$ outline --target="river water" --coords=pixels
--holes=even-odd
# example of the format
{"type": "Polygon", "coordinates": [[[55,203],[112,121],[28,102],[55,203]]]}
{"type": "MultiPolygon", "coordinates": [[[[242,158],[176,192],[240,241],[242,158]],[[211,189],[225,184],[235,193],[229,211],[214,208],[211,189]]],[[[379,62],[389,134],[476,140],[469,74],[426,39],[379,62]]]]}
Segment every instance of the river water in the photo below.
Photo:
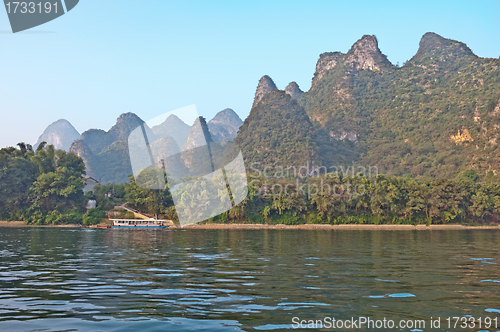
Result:
{"type": "MultiPolygon", "coordinates": [[[[461,317],[481,319],[500,317],[500,231],[484,230],[396,231],[324,230],[138,230],[28,228],[0,228],[0,331],[233,331],[292,330],[301,321],[322,320],[327,317],[343,320],[365,317],[375,320],[425,320],[425,328],[392,329],[396,331],[500,331],[500,320],[497,328],[480,328],[452,329],[444,324],[447,317],[461,317]],[[441,317],[439,327],[430,328],[430,318],[441,317]]],[[[365,326],[353,330],[373,330],[365,326]]]]}

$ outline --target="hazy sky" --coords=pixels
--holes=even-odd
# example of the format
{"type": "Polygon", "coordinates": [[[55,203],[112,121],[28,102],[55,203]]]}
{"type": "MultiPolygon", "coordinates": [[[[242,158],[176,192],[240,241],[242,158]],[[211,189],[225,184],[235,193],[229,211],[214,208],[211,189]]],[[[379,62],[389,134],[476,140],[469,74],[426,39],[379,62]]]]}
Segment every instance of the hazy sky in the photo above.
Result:
{"type": "Polygon", "coordinates": [[[68,119],[80,133],[90,128],[109,129],[121,113],[134,112],[145,120],[187,105],[196,104],[199,113],[209,119],[219,111],[228,107],[234,109],[243,119],[248,115],[259,78],[269,74],[281,90],[290,82],[295,80],[304,91],[309,90],[319,53],[335,51],[346,52],[363,34],[376,34],[382,52],[394,63],[407,61],[416,53],[421,36],[429,31],[464,42],[480,57],[500,57],[500,24],[498,19],[500,1],[342,1],[248,1],[82,0],[71,12],[53,21],[22,33],[12,34],[5,10],[0,10],[0,42],[1,48],[0,97],[1,103],[0,148],[23,141],[33,144],[48,125],[61,118],[68,119]]]}

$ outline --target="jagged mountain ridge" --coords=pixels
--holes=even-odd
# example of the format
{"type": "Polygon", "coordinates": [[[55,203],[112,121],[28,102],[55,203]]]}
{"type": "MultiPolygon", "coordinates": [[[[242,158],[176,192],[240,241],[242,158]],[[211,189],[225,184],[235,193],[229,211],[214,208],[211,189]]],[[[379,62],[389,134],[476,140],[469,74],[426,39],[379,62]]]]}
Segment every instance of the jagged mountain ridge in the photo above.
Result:
{"type": "Polygon", "coordinates": [[[87,176],[91,177],[104,183],[110,182],[119,183],[128,181],[128,176],[132,174],[132,170],[128,153],[128,145],[127,140],[132,130],[145,122],[133,113],[125,113],[119,116],[115,125],[108,131],[97,129],[91,129],[83,133],[80,139],[74,142],[71,147],[71,151],[83,159],[87,169],[87,176]]]}
{"type": "Polygon", "coordinates": [[[84,132],[80,139],[86,143],[94,154],[98,154],[115,142],[120,141],[127,140],[128,137],[131,131],[145,122],[133,113],[124,113],[119,116],[115,125],[107,132],[100,129],[91,129],[84,132]]]}
{"type": "MultiPolygon", "coordinates": [[[[111,182],[116,183],[127,182],[132,170],[128,148],[128,137],[133,130],[145,122],[133,113],[123,113],[117,120],[116,124],[108,131],[97,129],[91,129],[85,132],[71,145],[71,151],[82,158],[87,168],[87,175],[103,183],[111,182]]],[[[176,153],[181,151],[181,147],[188,148],[189,134],[197,124],[190,126],[174,115],[170,115],[164,122],[147,130],[152,149],[156,156],[155,163],[159,165],[162,159],[166,159],[176,153]]],[[[211,121],[211,128],[204,123],[210,141],[214,136],[214,141],[232,141],[236,135],[241,120],[232,109],[225,109],[217,114],[211,121]]],[[[177,162],[173,169],[178,175],[186,172],[177,162]]]]}
{"type": "MultiPolygon", "coordinates": [[[[320,55],[310,90],[301,95],[298,101],[304,108],[314,128],[314,139],[319,147],[323,161],[327,166],[356,163],[379,166],[381,171],[395,175],[438,177],[452,177],[467,169],[475,169],[482,177],[489,173],[496,174],[500,163],[500,151],[496,142],[500,125],[500,112],[494,112],[500,96],[500,64],[498,59],[488,59],[477,57],[464,43],[444,38],[434,33],[427,33],[422,37],[418,52],[401,68],[391,64],[379,49],[375,36],[366,35],[356,42],[346,54],[338,52],[324,53],[320,55]]],[[[272,90],[260,88],[254,102],[254,106],[272,90]]]]}

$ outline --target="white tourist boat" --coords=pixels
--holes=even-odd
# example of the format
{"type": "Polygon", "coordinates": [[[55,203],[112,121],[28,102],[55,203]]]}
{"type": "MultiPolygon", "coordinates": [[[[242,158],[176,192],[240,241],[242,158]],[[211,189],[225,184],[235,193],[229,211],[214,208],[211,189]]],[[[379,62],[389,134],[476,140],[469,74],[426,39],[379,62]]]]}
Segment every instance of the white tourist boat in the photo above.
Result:
{"type": "Polygon", "coordinates": [[[131,228],[135,229],[144,228],[168,228],[171,224],[170,220],[146,219],[108,219],[113,222],[112,228],[131,228]]]}

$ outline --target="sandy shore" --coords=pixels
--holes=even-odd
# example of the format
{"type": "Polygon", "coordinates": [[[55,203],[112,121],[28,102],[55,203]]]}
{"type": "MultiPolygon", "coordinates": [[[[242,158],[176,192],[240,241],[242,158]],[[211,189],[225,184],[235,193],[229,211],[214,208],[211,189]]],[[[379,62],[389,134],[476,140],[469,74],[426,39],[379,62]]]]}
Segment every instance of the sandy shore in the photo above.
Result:
{"type": "Polygon", "coordinates": [[[83,226],[78,224],[57,225],[27,225],[25,222],[21,221],[0,221],[0,227],[13,227],[17,228],[24,227],[46,227],[67,228],[80,228],[83,226]]]}
{"type": "MultiPolygon", "coordinates": [[[[312,230],[455,230],[478,229],[500,230],[500,226],[467,226],[455,224],[437,225],[425,226],[427,225],[383,225],[361,224],[333,225],[316,224],[296,225],[276,225],[254,224],[196,224],[183,227],[171,226],[174,229],[190,229],[213,230],[222,230],[226,229],[247,230],[272,229],[312,230]]],[[[67,228],[84,227],[78,224],[60,225],[28,225],[21,221],[0,221],[0,227],[46,227],[67,228]]],[[[90,226],[96,229],[97,226],[90,226]]]]}

